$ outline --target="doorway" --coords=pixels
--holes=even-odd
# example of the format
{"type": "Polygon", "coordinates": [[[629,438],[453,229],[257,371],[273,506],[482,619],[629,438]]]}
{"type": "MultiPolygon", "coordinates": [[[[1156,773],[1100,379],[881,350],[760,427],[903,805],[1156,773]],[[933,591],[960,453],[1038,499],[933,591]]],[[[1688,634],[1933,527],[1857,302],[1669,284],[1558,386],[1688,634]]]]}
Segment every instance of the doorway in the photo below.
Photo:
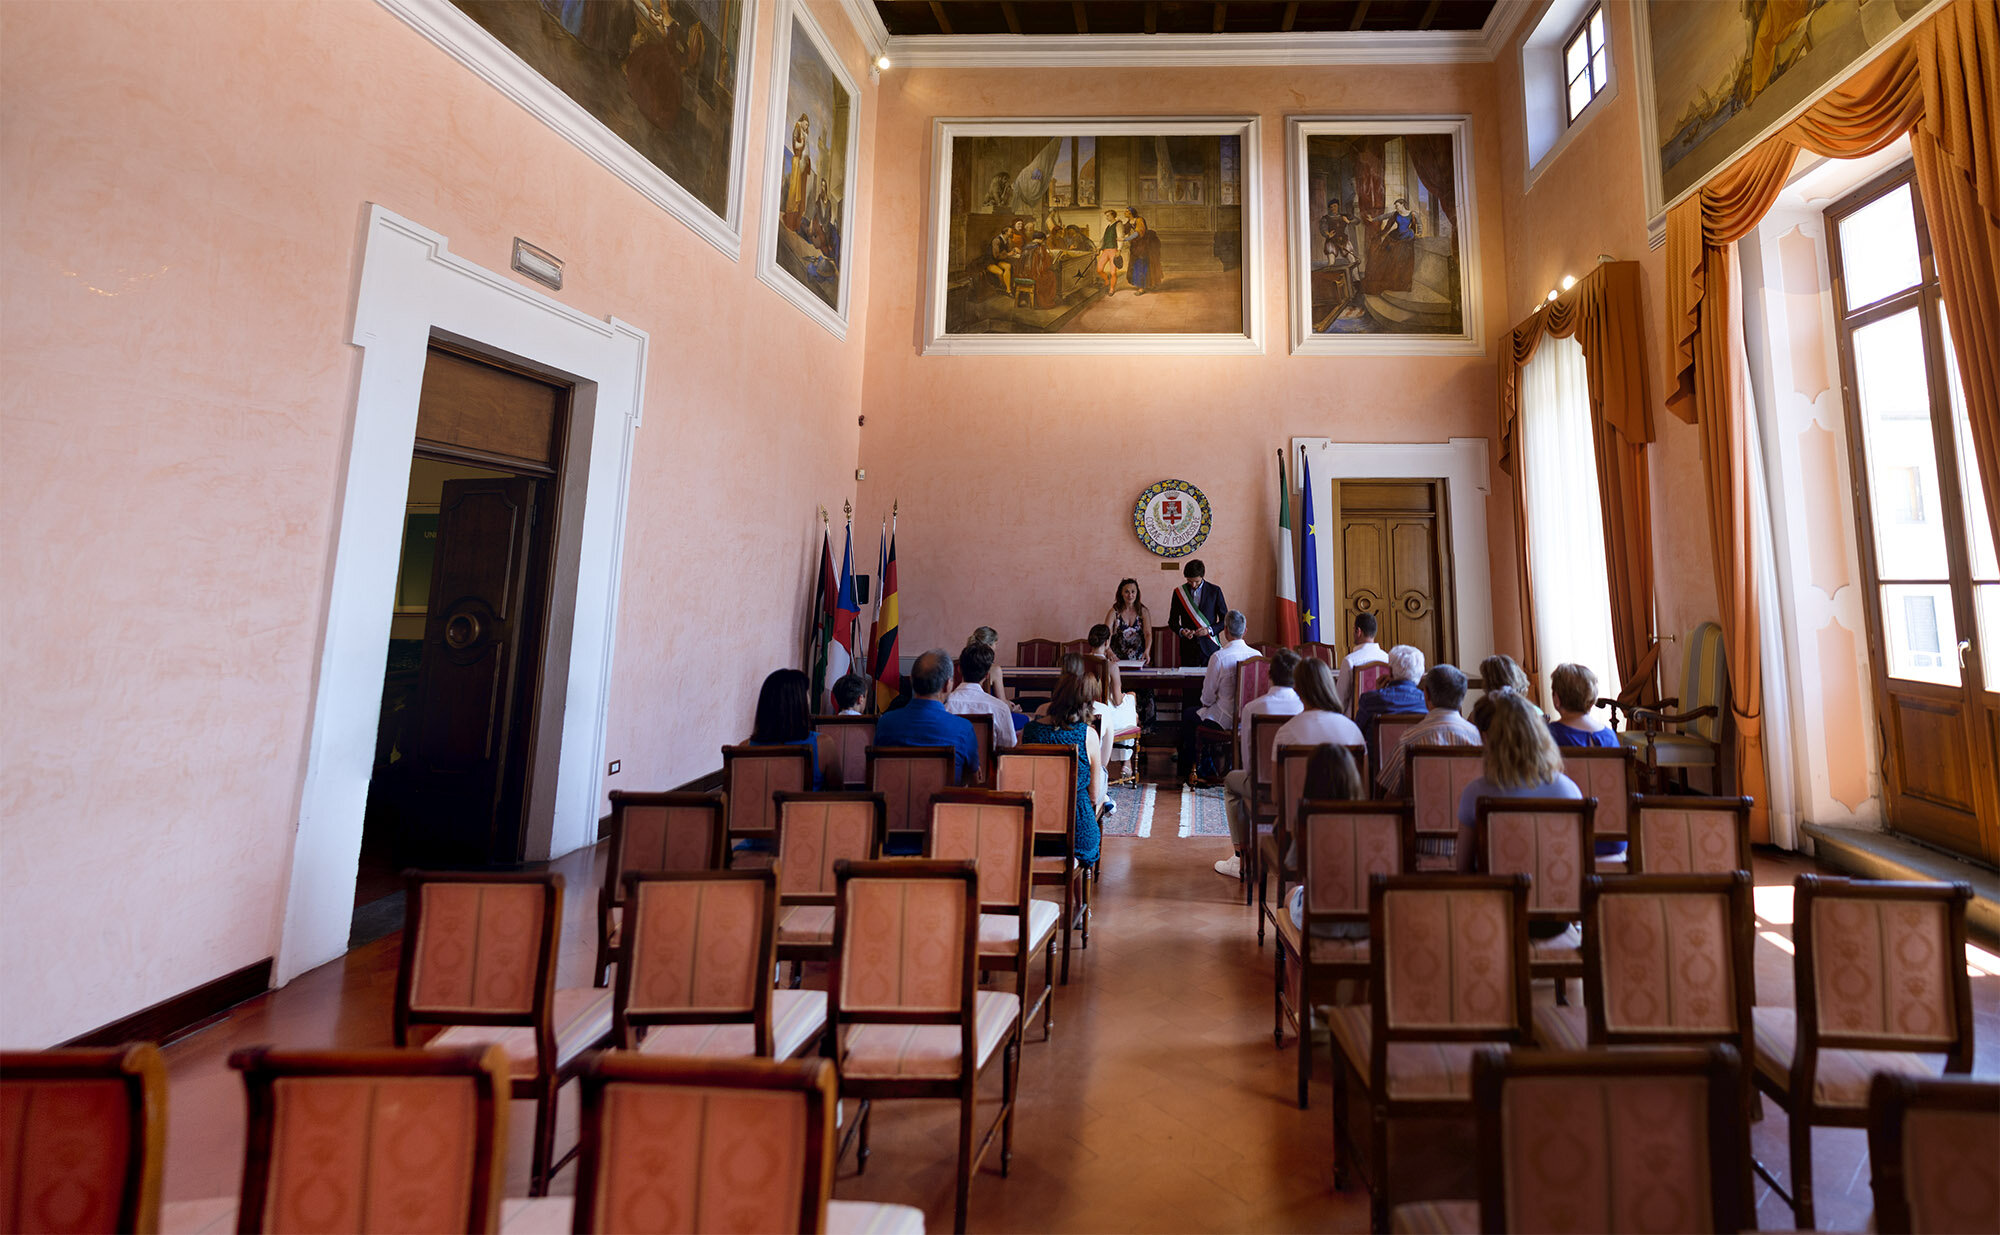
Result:
{"type": "Polygon", "coordinates": [[[527,816],[535,740],[536,695],[545,651],[561,460],[570,391],[545,379],[451,348],[433,345],[426,358],[405,505],[403,538],[363,833],[350,947],[396,928],[402,918],[400,871],[406,867],[485,868],[518,866],[526,856],[527,816]]]}
{"type": "Polygon", "coordinates": [[[1376,616],[1379,642],[1385,647],[1406,644],[1423,651],[1427,664],[1457,663],[1457,624],[1450,570],[1450,524],[1446,481],[1439,479],[1343,479],[1335,487],[1340,533],[1336,548],[1342,619],[1337,636],[1344,641],[1361,612],[1376,616]]]}

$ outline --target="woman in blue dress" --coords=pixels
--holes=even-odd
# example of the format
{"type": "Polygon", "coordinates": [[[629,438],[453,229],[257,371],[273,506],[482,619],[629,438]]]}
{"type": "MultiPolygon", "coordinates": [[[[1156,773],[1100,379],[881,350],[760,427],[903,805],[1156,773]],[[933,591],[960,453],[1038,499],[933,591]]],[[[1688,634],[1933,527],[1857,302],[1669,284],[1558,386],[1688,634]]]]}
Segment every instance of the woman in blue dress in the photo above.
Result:
{"type": "Polygon", "coordinates": [[[1090,791],[1093,769],[1101,751],[1101,738],[1091,726],[1097,690],[1081,655],[1070,654],[1062,658],[1060,675],[1050,700],[1027,724],[1019,737],[1023,744],[1066,745],[1076,749],[1075,855],[1078,863],[1095,864],[1101,853],[1101,831],[1090,791]]]}

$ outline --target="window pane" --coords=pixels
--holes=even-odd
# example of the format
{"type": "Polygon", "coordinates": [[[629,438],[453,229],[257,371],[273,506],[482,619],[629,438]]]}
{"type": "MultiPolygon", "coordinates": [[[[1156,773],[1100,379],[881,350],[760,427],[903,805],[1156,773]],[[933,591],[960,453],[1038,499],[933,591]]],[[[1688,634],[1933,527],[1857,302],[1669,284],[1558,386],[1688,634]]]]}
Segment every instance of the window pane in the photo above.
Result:
{"type": "Polygon", "coordinates": [[[2000,585],[1986,584],[1974,588],[1979,644],[1985,678],[1985,690],[2000,692],[2000,585]]]}
{"type": "Polygon", "coordinates": [[[1608,81],[1608,64],[1607,53],[1601,49],[1594,54],[1592,64],[1593,94],[1604,89],[1608,81]]]}
{"type": "Polygon", "coordinates": [[[1881,588],[1882,612],[1889,658],[1888,673],[1891,677],[1954,686],[1960,685],[1957,645],[1958,637],[1949,584],[1888,584],[1881,588]]]}
{"type": "Polygon", "coordinates": [[[1570,86],[1568,98],[1568,115],[1570,120],[1574,120],[1591,100],[1591,90],[1587,76],[1577,78],[1570,86]]]}
{"type": "Polygon", "coordinates": [[[1949,572],[1920,319],[1915,308],[1854,331],[1852,339],[1874,517],[1878,575],[1885,579],[1945,579],[1949,572]]]}
{"type": "Polygon", "coordinates": [[[1847,309],[1851,311],[1916,285],[1921,278],[1909,184],[1904,184],[1841,221],[1839,229],[1847,309]]]}
{"type": "Polygon", "coordinates": [[[1603,48],[1605,41],[1603,12],[1601,6],[1592,13],[1587,28],[1589,43],[1592,49],[1603,48]]]}
{"type": "Polygon", "coordinates": [[[1565,48],[1565,64],[1566,76],[1573,79],[1584,70],[1588,61],[1589,50],[1586,46],[1582,34],[1565,48]]]}
{"type": "MultiPolygon", "coordinates": [[[[1968,413],[1948,321],[1945,325],[1945,354],[1956,444],[1967,524],[1968,544],[1972,577],[1976,581],[2000,581],[2000,555],[1996,554],[1993,527],[1988,515],[1977,456],[1973,452],[1968,413]]],[[[2000,645],[1994,645],[1988,656],[2000,657],[2000,645]]]]}

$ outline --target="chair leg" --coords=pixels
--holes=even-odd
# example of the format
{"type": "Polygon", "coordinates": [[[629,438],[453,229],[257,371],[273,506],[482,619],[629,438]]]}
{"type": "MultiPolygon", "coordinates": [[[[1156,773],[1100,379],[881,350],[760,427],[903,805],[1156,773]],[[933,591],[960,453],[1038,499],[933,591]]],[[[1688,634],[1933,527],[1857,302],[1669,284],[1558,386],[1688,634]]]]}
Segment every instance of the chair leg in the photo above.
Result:
{"type": "Polygon", "coordinates": [[[531,1171],[530,1192],[531,1197],[545,1196],[549,1188],[555,1129],[558,1088],[554,1077],[537,1083],[536,1104],[536,1121],[531,1171]]]}
{"type": "MultiPolygon", "coordinates": [[[[1087,949],[1089,945],[1089,929],[1091,909],[1091,896],[1090,883],[1095,879],[1088,878],[1080,884],[1081,903],[1082,908],[1080,930],[1082,948],[1087,949]]],[[[1090,867],[1080,868],[1087,877],[1094,876],[1096,867],[1093,863],[1090,867]]]]}
{"type": "Polygon", "coordinates": [[[1065,985],[1069,982],[1071,939],[1075,911],[1074,902],[1075,881],[1072,876],[1065,883],[1063,893],[1063,919],[1061,927],[1061,946],[1062,960],[1060,982],[1065,985]]]}
{"type": "Polygon", "coordinates": [[[1055,955],[1056,941],[1052,934],[1045,948],[1045,975],[1044,984],[1047,995],[1044,1001],[1043,1019],[1044,1037],[1045,1042],[1052,1036],[1053,1020],[1053,993],[1055,985],[1055,955]]]}
{"type": "Polygon", "coordinates": [[[1260,839],[1256,833],[1254,817],[1247,842],[1240,856],[1240,872],[1244,906],[1250,906],[1254,900],[1254,885],[1260,874],[1261,856],[1260,839]]]}
{"type": "Polygon", "coordinates": [[[594,986],[598,988],[606,987],[608,980],[608,971],[611,961],[610,953],[600,944],[599,953],[595,969],[594,986]]]}
{"type": "Polygon", "coordinates": [[[869,1145],[870,1117],[872,1113],[872,1103],[864,1101],[861,1106],[858,1118],[859,1122],[857,1136],[857,1175],[864,1174],[871,1151],[869,1145]]]}
{"type": "Polygon", "coordinates": [[[1297,1095],[1299,1110],[1307,1110],[1309,1105],[1309,1083],[1311,1074],[1313,1041],[1312,1028],[1312,1000],[1309,993],[1306,958],[1300,957],[1301,969],[1298,1002],[1295,1012],[1298,1034],[1297,1053],[1297,1095]]]}
{"type": "MultiPolygon", "coordinates": [[[[1788,1112],[1794,1218],[1800,1230],[1812,1230],[1815,1223],[1813,1185],[1812,1128],[1808,1111],[1799,1108],[1788,1112]]],[[[1803,1109],[1807,1104],[1802,1101],[1796,1105],[1803,1109]]]]}
{"type": "MultiPolygon", "coordinates": [[[[1265,936],[1265,918],[1268,911],[1268,891],[1267,876],[1268,872],[1264,870],[1260,860],[1260,867],[1257,880],[1257,941],[1260,949],[1264,942],[1265,936]]],[[[1280,871],[1280,898],[1282,901],[1282,871],[1280,871]]]]}
{"type": "Polygon", "coordinates": [[[1387,1117],[1379,1103],[1373,1103],[1371,1122],[1370,1187],[1371,1231],[1388,1232],[1391,1206],[1388,1194],[1390,1178],[1387,1117]]]}
{"type": "Polygon", "coordinates": [[[967,1225],[971,1180],[973,1128],[976,1104],[976,1087],[969,1086],[961,1098],[958,1145],[956,1198],[954,1232],[958,1235],[964,1235],[967,1225]]]}
{"type": "Polygon", "coordinates": [[[1565,977],[1559,976],[1554,979],[1555,987],[1555,1003],[1560,1006],[1566,1006],[1569,1002],[1568,998],[1567,981],[1565,977]]]}
{"type": "Polygon", "coordinates": [[[1344,1057],[1336,1047],[1333,1053],[1333,1109],[1332,1113],[1334,1160],[1334,1186],[1337,1191],[1346,1191],[1351,1181],[1351,1160],[1353,1156],[1353,1145],[1350,1131],[1346,1125],[1346,1112],[1350,1101],[1348,1093],[1349,1070],[1344,1057]]]}
{"type": "Polygon", "coordinates": [[[789,987],[795,990],[801,988],[803,973],[803,962],[794,960],[790,964],[789,987]]]}
{"type": "Polygon", "coordinates": [[[1287,951],[1282,942],[1274,950],[1274,964],[1275,968],[1274,985],[1274,1048],[1282,1050],[1283,1040],[1284,993],[1285,983],[1285,960],[1287,951]]]}
{"type": "Polygon", "coordinates": [[[1011,1148],[1015,1108],[1021,1061],[1021,1042],[1018,1038],[1010,1045],[1004,1059],[1003,1084],[1002,1142],[1001,1173],[1004,1179],[1009,1175],[1011,1164],[1011,1148]]]}

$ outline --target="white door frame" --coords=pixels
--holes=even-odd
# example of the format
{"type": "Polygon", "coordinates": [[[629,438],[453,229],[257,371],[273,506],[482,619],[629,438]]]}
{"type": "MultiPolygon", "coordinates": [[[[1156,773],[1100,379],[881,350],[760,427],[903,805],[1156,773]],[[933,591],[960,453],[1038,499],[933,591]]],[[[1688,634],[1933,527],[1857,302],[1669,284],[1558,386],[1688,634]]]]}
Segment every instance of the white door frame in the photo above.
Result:
{"type": "Polygon", "coordinates": [[[1341,622],[1339,600],[1330,590],[1339,586],[1334,557],[1338,532],[1331,519],[1338,509],[1333,500],[1332,481],[1354,479],[1443,479],[1447,482],[1451,538],[1449,555],[1453,581],[1459,667],[1475,666],[1494,650],[1487,506],[1491,485],[1488,443],[1486,438],[1453,438],[1441,443],[1339,443],[1327,438],[1299,437],[1292,439],[1293,461],[1303,447],[1312,473],[1315,518],[1324,521],[1316,538],[1323,614],[1332,616],[1331,628],[1322,620],[1321,632],[1324,642],[1343,643],[1349,632],[1336,629],[1341,622]]]}
{"type": "Polygon", "coordinates": [[[369,781],[371,777],[423,369],[432,338],[451,340],[573,384],[539,698],[527,842],[531,860],[558,856],[595,840],[632,436],[641,419],[648,337],[617,318],[599,320],[450,253],[446,237],[370,204],[352,340],[362,352],[351,441],[339,497],[330,587],[274,982],[279,985],[346,952],[369,781]]]}

